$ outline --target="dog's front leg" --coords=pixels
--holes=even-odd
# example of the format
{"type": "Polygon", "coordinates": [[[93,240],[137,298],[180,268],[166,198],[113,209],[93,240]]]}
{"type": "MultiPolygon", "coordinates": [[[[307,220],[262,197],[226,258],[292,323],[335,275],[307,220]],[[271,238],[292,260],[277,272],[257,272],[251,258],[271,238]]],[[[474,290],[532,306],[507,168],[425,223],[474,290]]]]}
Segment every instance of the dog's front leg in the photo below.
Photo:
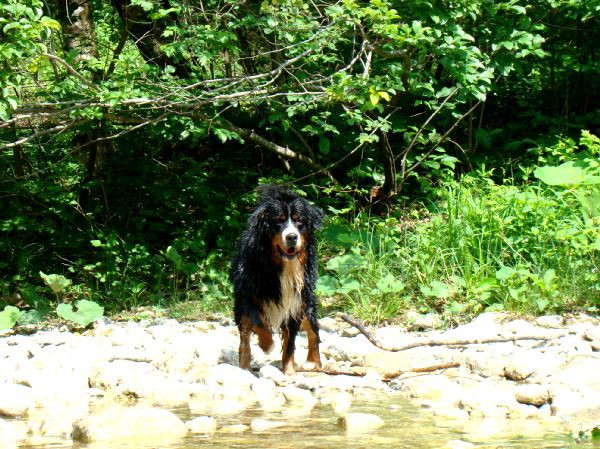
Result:
{"type": "Polygon", "coordinates": [[[291,375],[296,374],[294,357],[295,347],[295,341],[299,328],[299,324],[295,319],[291,318],[282,326],[282,371],[287,375],[291,375]]]}
{"type": "Polygon", "coordinates": [[[251,356],[250,339],[252,331],[252,325],[250,319],[247,317],[242,317],[242,318],[238,327],[240,336],[239,357],[239,366],[244,369],[249,369],[250,366],[251,356]]]}
{"type": "Polygon", "coordinates": [[[320,357],[319,345],[320,341],[318,333],[318,322],[314,319],[305,317],[302,323],[301,328],[307,332],[308,342],[308,353],[305,368],[310,369],[321,369],[322,365],[320,357]]]}

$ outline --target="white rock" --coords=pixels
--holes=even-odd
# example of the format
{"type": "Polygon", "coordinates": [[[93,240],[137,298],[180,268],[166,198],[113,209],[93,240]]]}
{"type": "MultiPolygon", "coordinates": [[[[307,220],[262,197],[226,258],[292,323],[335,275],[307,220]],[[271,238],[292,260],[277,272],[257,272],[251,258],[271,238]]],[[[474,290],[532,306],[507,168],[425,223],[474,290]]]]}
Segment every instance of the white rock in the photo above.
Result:
{"type": "Polygon", "coordinates": [[[475,350],[469,350],[464,353],[464,365],[470,369],[474,373],[484,377],[500,377],[505,375],[505,368],[507,361],[505,351],[499,351],[495,348],[490,348],[490,350],[482,352],[475,350]]]}
{"type": "Polygon", "coordinates": [[[91,415],[78,420],[73,425],[73,440],[85,443],[100,441],[115,440],[158,441],[174,441],[186,435],[188,429],[179,418],[171,412],[163,409],[140,407],[124,407],[114,406],[104,410],[97,414],[91,415]]]}
{"type": "Polygon", "coordinates": [[[37,409],[29,414],[27,422],[29,431],[32,436],[53,437],[65,440],[71,438],[73,423],[79,415],[66,408],[59,406],[55,406],[41,409],[37,409]]]}
{"type": "Polygon", "coordinates": [[[416,398],[421,398],[438,400],[442,398],[449,402],[451,401],[458,402],[462,390],[456,381],[451,380],[444,376],[432,375],[422,375],[424,376],[409,377],[405,379],[397,379],[392,382],[392,386],[406,393],[411,397],[416,398]]]}
{"type": "Polygon", "coordinates": [[[352,396],[345,392],[336,393],[332,399],[331,403],[336,413],[341,413],[346,412],[350,409],[352,402],[352,396]]]}
{"type": "Polygon", "coordinates": [[[585,332],[585,333],[584,337],[590,341],[600,341],[600,326],[595,326],[590,328],[585,332]]]}
{"type": "Polygon", "coordinates": [[[299,404],[307,408],[311,408],[317,403],[317,399],[314,397],[310,391],[299,388],[292,386],[287,386],[280,389],[285,398],[289,402],[299,404]]]}
{"type": "Polygon", "coordinates": [[[217,423],[215,417],[205,416],[199,416],[186,423],[189,430],[194,433],[202,433],[206,434],[215,432],[217,428],[217,423]]]}
{"type": "Polygon", "coordinates": [[[219,364],[212,368],[209,376],[206,380],[207,385],[220,385],[225,386],[228,388],[234,388],[250,392],[251,386],[256,380],[256,377],[250,371],[228,364],[219,364]]]}
{"type": "Polygon", "coordinates": [[[533,405],[539,407],[549,402],[550,397],[549,395],[548,388],[538,384],[521,384],[516,387],[515,392],[515,398],[519,403],[533,405]]]}
{"type": "Polygon", "coordinates": [[[501,333],[501,323],[505,318],[507,314],[501,313],[488,312],[481,314],[469,323],[456,327],[445,332],[439,337],[445,339],[477,339],[495,337],[501,333]]]}
{"type": "Polygon", "coordinates": [[[587,389],[591,391],[596,389],[600,394],[600,355],[574,355],[562,366],[557,371],[551,378],[553,383],[560,383],[568,385],[575,385],[582,391],[587,389]]]}
{"type": "Polygon", "coordinates": [[[470,387],[464,390],[463,396],[460,401],[461,407],[469,412],[470,416],[475,417],[509,417],[513,412],[519,408],[520,404],[517,402],[509,385],[502,383],[498,384],[486,383],[470,387]]]}
{"type": "Polygon", "coordinates": [[[377,415],[364,413],[349,413],[339,417],[336,424],[348,432],[365,432],[381,428],[385,425],[384,421],[379,417],[377,415]]]}
{"type": "Polygon", "coordinates": [[[423,315],[415,311],[409,311],[406,315],[406,319],[409,327],[412,329],[427,330],[440,328],[442,324],[442,321],[438,314],[432,313],[428,313],[423,315]]]}
{"type": "Polygon", "coordinates": [[[508,379],[516,381],[522,381],[530,377],[535,373],[546,373],[553,367],[557,367],[561,360],[545,354],[542,354],[536,351],[520,349],[511,354],[507,362],[504,370],[504,374],[508,379]]]}
{"type": "Polygon", "coordinates": [[[561,328],[564,324],[564,320],[562,316],[556,315],[550,315],[538,317],[535,321],[538,326],[549,328],[561,328]]]}
{"type": "Polygon", "coordinates": [[[16,448],[19,442],[25,439],[27,435],[24,429],[17,426],[13,423],[0,418],[0,447],[8,449],[16,448]]]}
{"type": "Polygon", "coordinates": [[[286,425],[286,423],[282,421],[275,421],[257,418],[251,421],[250,427],[252,431],[256,432],[260,432],[270,430],[276,428],[282,427],[286,425]]]}
{"type": "Polygon", "coordinates": [[[89,386],[110,390],[117,394],[128,395],[144,398],[153,403],[174,406],[187,403],[189,399],[188,384],[174,377],[159,371],[149,363],[120,360],[99,364],[92,373],[89,386]]]}
{"type": "Polygon", "coordinates": [[[35,404],[32,388],[16,384],[0,384],[0,416],[11,417],[16,417],[25,415],[34,408],[35,404]]]}
{"type": "Polygon", "coordinates": [[[275,382],[269,379],[263,377],[256,380],[252,386],[252,391],[256,400],[258,401],[262,409],[266,411],[271,411],[280,410],[286,402],[286,400],[282,393],[278,391],[275,382]]]}
{"type": "Polygon", "coordinates": [[[286,377],[284,373],[273,365],[265,365],[260,368],[259,372],[259,376],[273,381],[278,384],[286,382],[286,377]]]}
{"type": "Polygon", "coordinates": [[[503,324],[502,329],[506,332],[514,334],[516,336],[526,336],[537,335],[541,333],[539,328],[533,324],[525,320],[520,319],[514,320],[507,323],[503,324]]]}

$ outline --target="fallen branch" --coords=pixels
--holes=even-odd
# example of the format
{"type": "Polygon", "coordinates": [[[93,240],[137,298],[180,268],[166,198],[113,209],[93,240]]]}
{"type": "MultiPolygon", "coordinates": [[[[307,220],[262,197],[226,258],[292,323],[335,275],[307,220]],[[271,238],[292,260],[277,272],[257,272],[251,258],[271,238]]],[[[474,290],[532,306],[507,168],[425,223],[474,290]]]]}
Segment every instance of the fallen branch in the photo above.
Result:
{"type": "Polygon", "coordinates": [[[263,137],[252,130],[239,127],[230,122],[223,122],[224,126],[237,134],[241,137],[249,140],[272,152],[273,152],[285,158],[293,159],[301,162],[307,166],[313,168],[326,175],[333,184],[338,185],[340,183],[336,180],[328,169],[322,166],[309,157],[294,151],[288,147],[281,146],[263,137]]]}
{"type": "Polygon", "coordinates": [[[339,312],[337,316],[360,331],[373,345],[380,349],[392,352],[398,352],[424,346],[457,346],[481,344],[510,342],[514,342],[520,340],[550,340],[562,337],[567,334],[557,334],[552,336],[530,335],[501,336],[477,339],[424,339],[410,343],[397,347],[386,347],[373,337],[369,331],[361,323],[347,315],[339,312]]]}
{"type": "Polygon", "coordinates": [[[455,362],[449,362],[441,364],[414,368],[406,370],[401,370],[391,373],[385,373],[383,377],[384,380],[390,380],[399,376],[406,373],[428,373],[440,370],[459,367],[461,363],[455,362]]]}

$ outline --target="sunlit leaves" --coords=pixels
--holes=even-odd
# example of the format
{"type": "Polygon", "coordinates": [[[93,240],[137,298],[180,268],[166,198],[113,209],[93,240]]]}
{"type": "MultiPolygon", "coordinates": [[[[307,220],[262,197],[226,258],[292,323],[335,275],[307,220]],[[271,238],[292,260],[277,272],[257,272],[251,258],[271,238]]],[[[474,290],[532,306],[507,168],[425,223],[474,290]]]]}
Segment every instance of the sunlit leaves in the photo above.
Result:
{"type": "Polygon", "coordinates": [[[60,304],[56,310],[59,317],[66,319],[75,323],[82,327],[85,327],[94,321],[102,317],[104,313],[104,308],[92,301],[86,300],[80,300],[75,303],[75,307],[70,304],[60,304]]]}

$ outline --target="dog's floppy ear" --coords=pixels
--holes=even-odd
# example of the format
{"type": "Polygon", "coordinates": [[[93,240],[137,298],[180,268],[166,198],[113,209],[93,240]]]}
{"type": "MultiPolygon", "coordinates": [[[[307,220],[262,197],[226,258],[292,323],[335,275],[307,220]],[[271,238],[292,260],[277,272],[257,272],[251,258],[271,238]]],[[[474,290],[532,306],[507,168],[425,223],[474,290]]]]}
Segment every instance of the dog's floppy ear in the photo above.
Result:
{"type": "Polygon", "coordinates": [[[252,231],[255,236],[262,236],[263,231],[264,232],[267,225],[267,221],[266,217],[267,213],[267,206],[263,203],[258,206],[248,219],[248,229],[252,231]]]}

